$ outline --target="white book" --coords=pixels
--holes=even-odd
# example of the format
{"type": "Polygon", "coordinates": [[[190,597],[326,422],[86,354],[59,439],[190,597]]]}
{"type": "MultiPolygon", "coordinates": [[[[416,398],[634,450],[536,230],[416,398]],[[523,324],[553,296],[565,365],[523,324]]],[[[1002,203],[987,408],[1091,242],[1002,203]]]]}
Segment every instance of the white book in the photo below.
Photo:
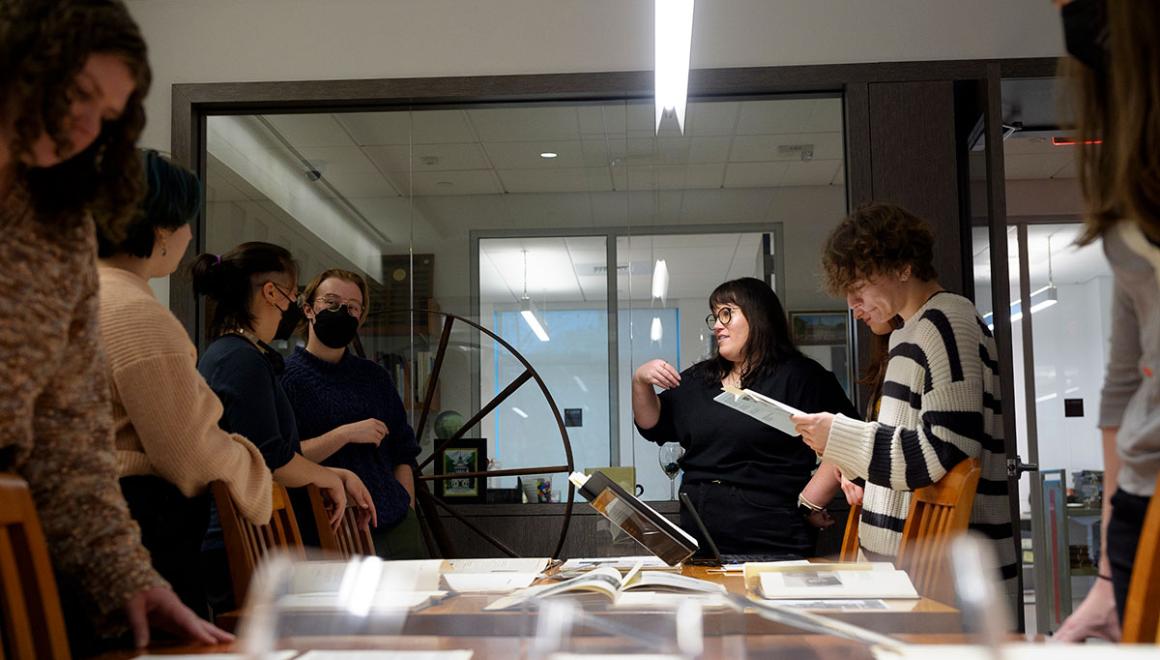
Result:
{"type": "Polygon", "coordinates": [[[722,386],[722,393],[716,396],[713,400],[747,415],[792,437],[798,435],[790,416],[807,414],[798,409],[749,389],[743,389],[730,386],[722,386]]]}
{"type": "Polygon", "coordinates": [[[443,575],[443,581],[451,591],[462,593],[509,593],[518,589],[530,587],[541,573],[501,572],[493,573],[448,573],[443,575]]]}
{"type": "Polygon", "coordinates": [[[484,610],[500,610],[516,607],[533,599],[565,594],[598,593],[615,602],[618,594],[633,590],[688,594],[725,594],[726,590],[721,584],[668,572],[632,570],[622,577],[619,571],[610,567],[600,567],[580,576],[561,582],[528,588],[487,605],[484,610]]]}
{"type": "Polygon", "coordinates": [[[548,558],[470,558],[466,559],[454,559],[446,560],[447,565],[446,571],[450,573],[542,573],[551,564],[552,560],[548,558]]]}
{"type": "Polygon", "coordinates": [[[760,576],[761,593],[764,598],[773,600],[784,599],[811,600],[819,599],[918,599],[919,595],[905,572],[898,570],[830,570],[823,569],[763,572],[760,576]]]}

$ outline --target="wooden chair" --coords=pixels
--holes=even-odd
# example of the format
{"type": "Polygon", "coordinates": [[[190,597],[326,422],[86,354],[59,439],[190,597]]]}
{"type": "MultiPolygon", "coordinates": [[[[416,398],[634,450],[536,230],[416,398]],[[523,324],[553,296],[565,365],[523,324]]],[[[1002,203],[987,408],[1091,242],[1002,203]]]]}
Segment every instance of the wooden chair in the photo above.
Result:
{"type": "Polygon", "coordinates": [[[272,502],[272,517],[267,525],[257,525],[247,520],[236,508],[225,483],[216,481],[211,484],[211,491],[218,510],[233,588],[235,603],[239,608],[243,603],[251,580],[258,565],[265,556],[275,550],[283,549],[289,552],[297,559],[305,559],[305,552],[302,539],[286,489],[277,483],[273,483],[272,502]]]}
{"type": "Polygon", "coordinates": [[[359,555],[372,556],[376,555],[374,543],[369,530],[359,526],[356,520],[356,507],[347,507],[337,530],[331,527],[329,515],[320,489],[311,483],[308,488],[314,519],[319,535],[319,544],[322,549],[335,553],[344,559],[359,555]]]}
{"type": "Polygon", "coordinates": [[[1135,559],[1124,613],[1122,642],[1160,644],[1160,478],[1157,489],[1147,509],[1135,559]]]}
{"type": "Polygon", "coordinates": [[[858,530],[862,509],[861,505],[852,505],[847,520],[844,532],[842,545],[839,557],[839,561],[844,562],[857,562],[859,555],[859,539],[858,530]]]}
{"type": "Polygon", "coordinates": [[[967,530],[981,471],[980,462],[976,459],[967,459],[958,464],[936,483],[913,492],[898,554],[898,567],[907,571],[919,594],[946,602],[953,598],[952,577],[947,559],[950,541],[967,530]]]}
{"type": "Polygon", "coordinates": [[[20,477],[10,474],[0,474],[0,659],[27,660],[40,659],[67,660],[70,656],[65,625],[45,539],[27,483],[20,477]]]}

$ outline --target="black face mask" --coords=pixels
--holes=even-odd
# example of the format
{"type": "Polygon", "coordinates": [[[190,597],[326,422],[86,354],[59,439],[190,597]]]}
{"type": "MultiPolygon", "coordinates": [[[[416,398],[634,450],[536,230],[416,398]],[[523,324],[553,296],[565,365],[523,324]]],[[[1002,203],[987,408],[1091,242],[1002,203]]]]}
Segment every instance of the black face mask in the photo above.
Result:
{"type": "Polygon", "coordinates": [[[354,338],[357,333],[359,322],[358,318],[351,315],[344,306],[336,310],[325,309],[316,313],[313,325],[315,336],[325,345],[331,348],[337,349],[346,347],[354,338]]]}
{"type": "Polygon", "coordinates": [[[1066,51],[1101,77],[1106,71],[1108,56],[1108,34],[1104,2],[1100,0],[1074,0],[1061,9],[1066,51]]]}
{"type": "Polygon", "coordinates": [[[287,340],[291,337],[299,324],[304,318],[304,314],[299,304],[279,287],[276,284],[275,287],[282,295],[288,299],[290,303],[286,309],[281,312],[281,319],[273,337],[275,341],[287,340]]]}

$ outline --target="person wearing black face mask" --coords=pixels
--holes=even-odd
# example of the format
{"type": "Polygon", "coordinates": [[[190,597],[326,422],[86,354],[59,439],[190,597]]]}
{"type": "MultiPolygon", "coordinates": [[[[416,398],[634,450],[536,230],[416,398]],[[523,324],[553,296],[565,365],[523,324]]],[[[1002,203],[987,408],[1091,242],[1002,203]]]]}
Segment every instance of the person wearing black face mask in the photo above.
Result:
{"type": "Polygon", "coordinates": [[[302,440],[303,455],[324,465],[348,469],[358,475],[369,488],[377,513],[377,526],[372,532],[377,554],[388,559],[425,558],[414,507],[414,472],[419,448],[400,397],[386,370],[373,362],[353,355],[349,348],[367,314],[368,292],[365,280],[357,273],[331,268],[313,279],[304,290],[303,305],[307,343],[287,358],[282,383],[295,414],[302,440]]]}
{"type": "MultiPolygon", "coordinates": [[[[269,344],[276,339],[280,328],[293,329],[303,316],[297,301],[297,266],[289,252],[278,245],[249,241],[222,255],[200,254],[192,265],[194,290],[213,301],[210,328],[211,341],[199,359],[198,370],[221,402],[223,410],[218,424],[224,431],[248,438],[261,453],[276,482],[290,489],[290,496],[305,545],[319,545],[306,486],[315,483],[334,506],[330,524],[339,523],[348,503],[362,511],[364,524],[375,518],[374,502],[367,488],[355,473],[335,467],[324,467],[304,455],[293,410],[281,386],[282,358],[269,344]]],[[[233,602],[221,529],[214,516],[202,544],[202,571],[209,600],[215,611],[227,611],[238,604],[233,602]]]]}

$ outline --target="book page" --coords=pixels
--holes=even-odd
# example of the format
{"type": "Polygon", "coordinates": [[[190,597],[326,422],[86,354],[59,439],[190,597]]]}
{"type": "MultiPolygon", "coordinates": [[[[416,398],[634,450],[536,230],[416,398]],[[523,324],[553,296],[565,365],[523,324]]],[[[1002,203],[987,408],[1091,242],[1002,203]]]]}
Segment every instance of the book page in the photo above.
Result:
{"type": "Polygon", "coordinates": [[[835,571],[853,571],[878,570],[893,571],[897,570],[893,564],[888,562],[811,562],[807,560],[789,560],[773,562],[749,562],[744,565],[743,572],[746,581],[763,573],[772,572],[781,572],[785,573],[800,572],[835,571]]]}
{"type": "Polygon", "coordinates": [[[920,598],[904,571],[867,570],[855,571],[805,570],[799,571],[773,571],[760,574],[761,593],[765,599],[831,599],[920,598]]]}
{"type": "Polygon", "coordinates": [[[799,436],[790,418],[793,414],[805,414],[788,405],[769,398],[747,389],[743,390],[731,387],[723,387],[723,392],[715,397],[714,401],[725,405],[751,417],[792,437],[799,436]]]}
{"type": "MultiPolygon", "coordinates": [[[[402,592],[378,591],[370,595],[365,604],[369,611],[382,612],[408,611],[425,607],[444,598],[449,593],[444,591],[402,592]]],[[[276,600],[276,607],[281,610],[305,611],[317,611],[321,612],[350,609],[351,599],[348,595],[337,592],[313,592],[311,593],[295,593],[286,595],[276,600]]]]}
{"type": "Polygon", "coordinates": [[[577,593],[592,592],[599,593],[613,600],[621,585],[621,574],[616,569],[608,567],[599,567],[579,576],[558,583],[534,586],[520,591],[494,601],[483,609],[488,611],[513,608],[533,599],[569,593],[577,593]]]}
{"type": "Polygon", "coordinates": [[[450,590],[461,593],[509,593],[513,591],[531,586],[541,573],[499,572],[492,573],[448,573],[443,575],[443,580],[450,590]]]}
{"type": "Polygon", "coordinates": [[[561,567],[560,571],[569,571],[588,570],[599,567],[609,567],[624,571],[630,570],[638,563],[642,564],[642,570],[651,570],[655,569],[666,570],[675,570],[662,560],[654,556],[631,556],[588,558],[578,558],[568,559],[561,567]]]}
{"type": "Polygon", "coordinates": [[[725,593],[725,587],[720,584],[683,575],[667,573],[645,573],[641,572],[621,586],[621,591],[638,590],[665,591],[683,593],[725,593]]]}
{"type": "Polygon", "coordinates": [[[383,561],[375,557],[365,557],[350,560],[297,562],[293,565],[289,588],[290,593],[338,592],[373,579],[378,585],[377,590],[397,592],[422,591],[439,591],[439,577],[445,566],[444,560],[383,561]]]}
{"type": "Polygon", "coordinates": [[[527,573],[542,573],[550,564],[552,560],[548,558],[473,558],[469,559],[453,559],[447,560],[447,572],[454,573],[499,573],[504,572],[527,573]]]}

